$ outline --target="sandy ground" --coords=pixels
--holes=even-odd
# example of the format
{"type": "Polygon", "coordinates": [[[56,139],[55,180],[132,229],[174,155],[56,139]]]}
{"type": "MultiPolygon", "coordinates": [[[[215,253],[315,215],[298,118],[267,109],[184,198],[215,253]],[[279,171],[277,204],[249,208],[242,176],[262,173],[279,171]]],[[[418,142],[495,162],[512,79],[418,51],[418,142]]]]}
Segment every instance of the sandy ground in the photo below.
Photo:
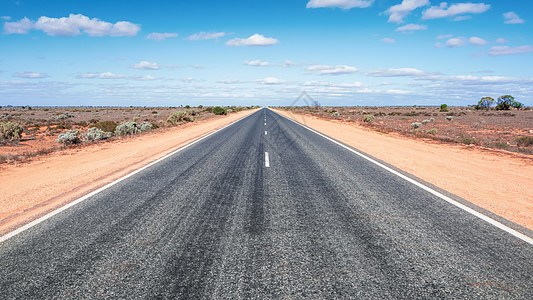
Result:
{"type": "Polygon", "coordinates": [[[533,159],[524,155],[484,150],[474,147],[459,145],[444,144],[429,140],[420,140],[410,139],[393,133],[385,134],[370,130],[354,124],[340,121],[329,121],[306,115],[294,114],[286,111],[276,110],[275,111],[375,157],[441,188],[465,199],[506,219],[533,230],[533,159]]]}
{"type": "Polygon", "coordinates": [[[37,158],[29,162],[20,164],[9,164],[0,166],[0,230],[0,236],[113,181],[135,170],[156,160],[196,139],[249,114],[257,110],[249,110],[170,128],[155,132],[109,142],[95,144],[84,147],[68,149],[37,158]]]}

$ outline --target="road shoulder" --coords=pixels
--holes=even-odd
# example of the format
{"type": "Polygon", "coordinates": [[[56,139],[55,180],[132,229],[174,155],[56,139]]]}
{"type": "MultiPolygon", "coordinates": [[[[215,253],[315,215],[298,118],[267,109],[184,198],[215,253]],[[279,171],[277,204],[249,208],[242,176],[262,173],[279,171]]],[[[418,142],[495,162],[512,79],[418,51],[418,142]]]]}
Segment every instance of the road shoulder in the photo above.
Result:
{"type": "Polygon", "coordinates": [[[440,188],[450,192],[480,207],[531,230],[533,229],[533,182],[530,177],[533,172],[533,160],[461,146],[434,143],[406,138],[398,135],[384,134],[362,128],[349,124],[324,120],[315,117],[278,110],[274,111],[368,154],[393,166],[411,174],[440,188]]]}

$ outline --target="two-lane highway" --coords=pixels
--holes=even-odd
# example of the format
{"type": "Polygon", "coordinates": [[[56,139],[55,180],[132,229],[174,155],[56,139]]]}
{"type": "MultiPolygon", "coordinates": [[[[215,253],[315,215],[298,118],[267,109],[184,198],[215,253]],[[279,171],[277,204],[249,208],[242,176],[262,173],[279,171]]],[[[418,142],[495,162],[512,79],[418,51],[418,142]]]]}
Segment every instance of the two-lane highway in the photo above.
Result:
{"type": "Polygon", "coordinates": [[[263,109],[17,235],[0,244],[0,298],[132,298],[249,299],[306,298],[319,299],[404,298],[498,298],[533,299],[533,246],[428,192],[373,163],[269,110],[263,109]]]}

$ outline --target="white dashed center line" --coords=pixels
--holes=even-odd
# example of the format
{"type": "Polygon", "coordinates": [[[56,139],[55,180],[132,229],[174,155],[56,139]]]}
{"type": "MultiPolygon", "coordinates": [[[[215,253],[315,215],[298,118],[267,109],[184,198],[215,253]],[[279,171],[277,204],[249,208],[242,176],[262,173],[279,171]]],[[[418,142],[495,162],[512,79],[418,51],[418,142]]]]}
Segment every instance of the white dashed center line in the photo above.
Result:
{"type": "Polygon", "coordinates": [[[266,168],[270,167],[269,156],[268,152],[265,152],[265,167],[268,167],[266,168]]]}
{"type": "Polygon", "coordinates": [[[265,131],[265,135],[267,135],[267,131],[265,131]]]}

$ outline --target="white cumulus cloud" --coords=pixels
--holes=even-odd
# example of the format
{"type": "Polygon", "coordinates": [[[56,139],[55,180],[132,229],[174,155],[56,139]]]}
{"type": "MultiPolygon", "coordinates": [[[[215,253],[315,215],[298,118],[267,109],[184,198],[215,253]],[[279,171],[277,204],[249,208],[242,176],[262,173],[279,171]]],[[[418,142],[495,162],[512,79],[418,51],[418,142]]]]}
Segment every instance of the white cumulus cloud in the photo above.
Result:
{"type": "Polygon", "coordinates": [[[414,10],[420,7],[422,7],[430,4],[429,0],[403,0],[402,3],[392,6],[384,12],[385,14],[390,15],[388,22],[392,22],[399,23],[403,22],[403,19],[414,10]]]}
{"type": "Polygon", "coordinates": [[[48,75],[43,73],[33,72],[18,72],[12,75],[15,77],[22,78],[28,78],[32,79],[43,78],[48,77],[48,75]]]}
{"type": "Polygon", "coordinates": [[[156,63],[154,62],[142,61],[139,63],[134,65],[133,68],[138,69],[151,70],[155,70],[160,69],[160,66],[156,63]]]}
{"type": "Polygon", "coordinates": [[[343,9],[360,8],[366,8],[372,5],[373,0],[310,0],[305,7],[310,8],[326,8],[328,7],[335,8],[335,7],[343,9]]]}
{"type": "Polygon", "coordinates": [[[266,77],[260,80],[257,80],[258,83],[266,85],[277,85],[282,84],[286,82],[285,80],[273,77],[266,77]]]}
{"type": "Polygon", "coordinates": [[[139,25],[124,21],[113,23],[102,21],[96,18],[91,19],[81,14],[70,14],[69,17],[56,18],[52,18],[44,16],[40,17],[35,23],[26,18],[24,18],[16,22],[8,22],[4,24],[4,34],[18,33],[21,34],[28,33],[31,29],[40,30],[51,36],[75,36],[79,35],[83,32],[90,36],[133,36],[137,34],[140,29],[139,25]]]}
{"type": "Polygon", "coordinates": [[[6,22],[4,25],[4,34],[25,34],[29,32],[33,27],[33,22],[28,19],[27,17],[15,22],[6,22]]]}
{"type": "Polygon", "coordinates": [[[157,41],[161,41],[171,37],[176,37],[179,35],[176,33],[158,33],[154,32],[149,34],[146,36],[146,39],[157,41]]]}
{"type": "Polygon", "coordinates": [[[411,24],[407,24],[396,29],[396,31],[403,32],[410,32],[418,30],[426,30],[428,27],[425,25],[411,24]]]}
{"type": "Polygon", "coordinates": [[[469,44],[478,46],[482,46],[488,44],[488,42],[481,38],[477,37],[472,37],[470,38],[469,39],[469,44]]]}
{"type": "Polygon", "coordinates": [[[508,55],[521,54],[526,53],[533,52],[533,46],[521,46],[517,47],[501,46],[494,46],[488,51],[488,55],[493,56],[499,56],[508,55]]]}
{"type": "Polygon", "coordinates": [[[205,32],[200,32],[192,35],[187,38],[189,40],[193,40],[195,41],[200,40],[217,39],[225,36],[229,34],[225,32],[211,32],[213,33],[205,32]]]}
{"type": "Polygon", "coordinates": [[[250,61],[246,60],[242,63],[245,65],[252,66],[268,66],[271,64],[268,62],[264,62],[257,59],[258,60],[250,61]]]}
{"type": "Polygon", "coordinates": [[[461,37],[457,37],[459,38],[452,38],[447,40],[446,42],[446,46],[451,48],[463,46],[466,44],[465,38],[461,37]]]}
{"type": "Polygon", "coordinates": [[[504,23],[507,24],[520,24],[525,22],[524,20],[520,18],[517,14],[511,11],[503,14],[505,20],[504,23]]]}
{"type": "Polygon", "coordinates": [[[236,47],[243,46],[269,46],[274,45],[279,43],[278,39],[273,38],[265,37],[262,35],[258,34],[254,34],[248,38],[242,39],[244,38],[237,38],[230,40],[226,43],[226,46],[232,46],[236,47]]]}
{"type": "Polygon", "coordinates": [[[485,12],[490,8],[490,4],[478,3],[461,3],[453,4],[448,7],[448,3],[442,1],[439,6],[433,6],[425,11],[423,13],[422,20],[451,17],[466,14],[477,14],[485,12]]]}

